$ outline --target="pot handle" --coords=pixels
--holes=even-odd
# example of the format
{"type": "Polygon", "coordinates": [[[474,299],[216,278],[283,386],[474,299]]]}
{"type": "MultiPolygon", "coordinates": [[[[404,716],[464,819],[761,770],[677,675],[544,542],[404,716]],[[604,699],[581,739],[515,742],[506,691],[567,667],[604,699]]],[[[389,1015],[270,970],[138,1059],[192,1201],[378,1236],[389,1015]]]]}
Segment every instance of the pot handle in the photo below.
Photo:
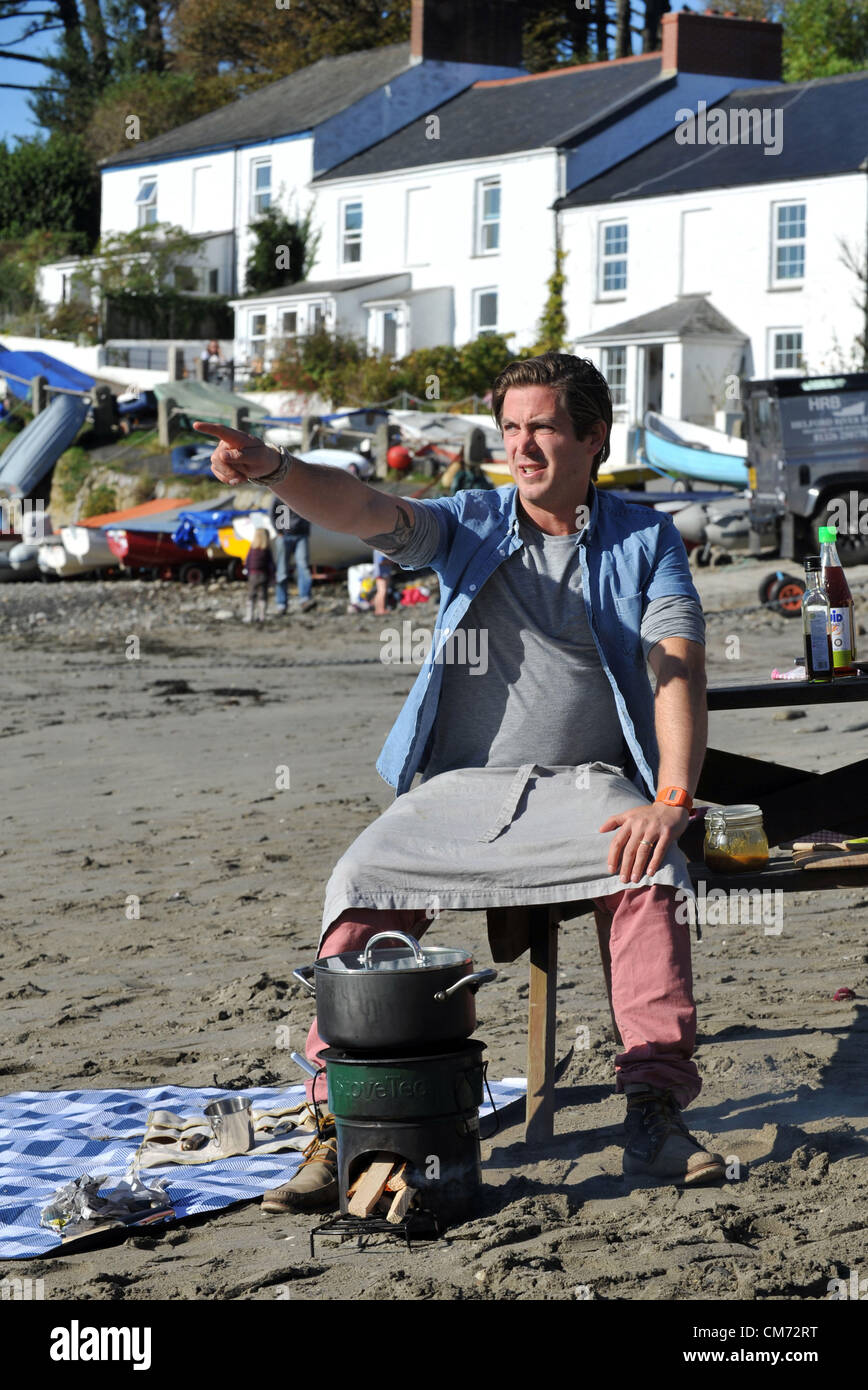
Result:
{"type": "Polygon", "coordinates": [[[310,981],[314,971],[314,965],[300,967],[293,971],[293,977],[299,981],[305,988],[311,996],[316,997],[316,990],[315,985],[310,981]]]}
{"type": "Polygon", "coordinates": [[[468,974],[447,989],[435,993],[434,999],[439,1002],[443,1002],[466,985],[475,994],[481,985],[496,980],[499,972],[490,968],[468,974]]]}
{"type": "Polygon", "coordinates": [[[421,966],[425,964],[425,958],[419,943],[416,939],[405,933],[398,931],[386,931],[375,934],[368,942],[364,952],[359,957],[360,962],[366,970],[371,968],[370,963],[370,952],[375,943],[382,940],[397,939],[410,946],[413,951],[416,965],[421,966]]]}

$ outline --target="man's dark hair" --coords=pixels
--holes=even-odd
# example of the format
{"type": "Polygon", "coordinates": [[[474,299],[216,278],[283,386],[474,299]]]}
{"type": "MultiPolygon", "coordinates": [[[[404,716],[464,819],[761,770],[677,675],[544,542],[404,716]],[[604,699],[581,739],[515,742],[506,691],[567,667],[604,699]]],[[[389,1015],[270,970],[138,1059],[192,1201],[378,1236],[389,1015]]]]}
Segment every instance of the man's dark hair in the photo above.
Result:
{"type": "Polygon", "coordinates": [[[492,393],[492,412],[500,429],[504,401],[507,391],[514,387],[535,386],[552,387],[558,391],[561,403],[568,412],[577,438],[584,438],[595,422],[602,421],[608,426],[605,444],[594,457],[591,478],[596,479],[600,464],[609,458],[612,421],[612,401],[607,381],[590,360],[563,353],[548,352],[538,357],[513,361],[497,376],[492,393]]]}

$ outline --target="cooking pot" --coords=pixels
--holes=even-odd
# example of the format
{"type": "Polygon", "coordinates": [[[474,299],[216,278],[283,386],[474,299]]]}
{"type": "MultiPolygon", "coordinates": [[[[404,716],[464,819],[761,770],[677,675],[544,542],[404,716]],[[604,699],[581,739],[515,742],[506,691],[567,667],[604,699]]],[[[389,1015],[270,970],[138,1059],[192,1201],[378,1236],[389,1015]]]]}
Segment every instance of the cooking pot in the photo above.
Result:
{"type": "Polygon", "coordinates": [[[498,978],[493,968],[474,972],[472,955],[465,950],[422,946],[413,937],[400,932],[381,932],[372,937],[364,951],[325,957],[292,972],[316,1000],[319,1035],[332,1046],[377,1052],[464,1041],[476,1028],[475,994],[480,985],[498,978]],[[374,951],[376,942],[396,939],[407,945],[374,951]]]}

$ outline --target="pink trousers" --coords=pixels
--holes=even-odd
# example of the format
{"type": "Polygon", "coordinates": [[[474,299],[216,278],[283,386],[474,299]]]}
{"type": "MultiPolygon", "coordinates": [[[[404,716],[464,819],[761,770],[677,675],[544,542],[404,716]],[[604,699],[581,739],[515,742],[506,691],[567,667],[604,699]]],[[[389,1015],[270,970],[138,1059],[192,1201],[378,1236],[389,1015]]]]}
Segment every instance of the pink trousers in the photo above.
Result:
{"type": "MultiPolygon", "coordinates": [[[[678,1104],[684,1108],[700,1093],[701,1081],[692,1057],[696,1031],[696,1012],[693,1000],[689,924],[676,921],[675,888],[649,886],[619,891],[593,900],[596,907],[611,915],[609,946],[611,957],[610,1002],[624,1050],[615,1057],[616,1089],[622,1092],[626,1083],[644,1083],[672,1091],[678,1104]]],[[[331,924],[323,941],[320,957],[362,950],[375,932],[396,928],[419,937],[430,923],[424,909],[384,910],[348,909],[331,924]]],[[[306,1056],[316,1064],[327,1044],[320,1038],[315,1020],[307,1039],[306,1056]]],[[[325,1073],[306,1085],[309,1100],[315,1083],[317,1101],[326,1101],[325,1073]]]]}

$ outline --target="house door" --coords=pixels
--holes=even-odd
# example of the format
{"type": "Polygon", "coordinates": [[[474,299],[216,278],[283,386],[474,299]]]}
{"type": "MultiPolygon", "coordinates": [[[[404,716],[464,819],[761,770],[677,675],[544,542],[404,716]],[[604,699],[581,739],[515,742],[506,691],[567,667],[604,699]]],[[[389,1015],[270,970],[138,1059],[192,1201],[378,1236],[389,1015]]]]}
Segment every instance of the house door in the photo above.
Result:
{"type": "Polygon", "coordinates": [[[388,310],[383,312],[382,341],[382,354],[394,357],[396,353],[397,339],[397,313],[393,310],[388,310]]]}
{"type": "Polygon", "coordinates": [[[663,378],[663,345],[654,345],[644,348],[644,411],[660,412],[662,408],[663,378]]]}

